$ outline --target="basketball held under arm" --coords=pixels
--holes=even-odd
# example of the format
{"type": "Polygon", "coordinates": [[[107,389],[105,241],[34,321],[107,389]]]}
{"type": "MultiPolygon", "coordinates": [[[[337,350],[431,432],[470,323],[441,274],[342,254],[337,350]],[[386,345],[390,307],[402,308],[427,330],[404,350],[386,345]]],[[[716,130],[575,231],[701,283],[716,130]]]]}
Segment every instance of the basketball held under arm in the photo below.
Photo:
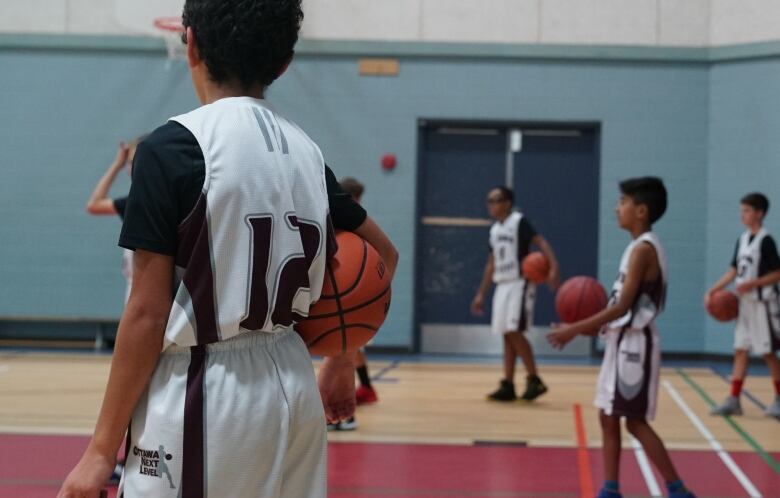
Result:
{"type": "Polygon", "coordinates": [[[365,220],[354,232],[374,247],[382,259],[390,276],[389,280],[391,281],[396,271],[399,258],[399,254],[393,243],[385,233],[371,217],[367,217],[365,220]]]}
{"type": "Polygon", "coordinates": [[[560,284],[560,267],[553,249],[547,240],[541,234],[537,234],[532,238],[532,243],[537,246],[548,261],[550,265],[550,269],[547,281],[548,286],[553,290],[557,289],[560,284]]]}

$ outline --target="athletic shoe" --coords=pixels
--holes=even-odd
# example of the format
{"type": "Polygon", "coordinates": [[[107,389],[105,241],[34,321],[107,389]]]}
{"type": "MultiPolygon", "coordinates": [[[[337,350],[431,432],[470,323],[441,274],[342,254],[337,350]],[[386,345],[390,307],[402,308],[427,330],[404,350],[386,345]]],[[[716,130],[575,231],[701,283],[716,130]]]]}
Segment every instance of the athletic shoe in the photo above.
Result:
{"type": "Polygon", "coordinates": [[[725,399],[723,403],[712,408],[710,412],[711,415],[729,416],[736,415],[742,415],[743,413],[740,402],[739,398],[732,396],[730,396],[725,399]]]}
{"type": "Polygon", "coordinates": [[[684,488],[682,489],[674,492],[670,492],[669,494],[669,498],[696,498],[694,494],[690,491],[684,488]]]}
{"type": "Polygon", "coordinates": [[[358,426],[355,417],[350,417],[349,419],[330,424],[327,424],[327,431],[352,431],[356,430],[358,426]]]}
{"type": "Polygon", "coordinates": [[[599,491],[599,492],[596,498],[622,498],[622,496],[619,492],[610,490],[603,488],[599,491]]]}
{"type": "Polygon", "coordinates": [[[532,401],[534,400],[548,391],[547,387],[538,376],[528,376],[527,381],[527,385],[526,389],[524,393],[521,397],[522,400],[528,401],[532,401]]]}
{"type": "Polygon", "coordinates": [[[339,429],[341,431],[353,431],[357,429],[358,425],[354,416],[344,421],[341,421],[339,429]]]}
{"type": "Polygon", "coordinates": [[[378,401],[378,396],[376,392],[373,388],[369,386],[364,386],[362,385],[357,388],[356,393],[356,399],[357,405],[362,405],[374,403],[378,401]]]}
{"type": "Polygon", "coordinates": [[[775,398],[773,403],[766,408],[765,413],[768,416],[780,418],[780,395],[775,398]]]}
{"type": "Polygon", "coordinates": [[[488,395],[487,398],[494,401],[515,401],[517,398],[513,382],[506,380],[501,380],[499,388],[494,392],[488,395]]]}

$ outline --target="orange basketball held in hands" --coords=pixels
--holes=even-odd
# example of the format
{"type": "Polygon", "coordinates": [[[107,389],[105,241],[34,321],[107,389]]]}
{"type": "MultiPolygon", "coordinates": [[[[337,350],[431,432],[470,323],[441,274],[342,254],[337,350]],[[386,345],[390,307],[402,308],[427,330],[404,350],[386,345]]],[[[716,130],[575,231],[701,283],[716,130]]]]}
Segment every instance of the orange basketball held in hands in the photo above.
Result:
{"type": "Polygon", "coordinates": [[[569,279],[561,286],[556,295],[556,309],[560,320],[564,323],[572,323],[587,319],[605,309],[608,303],[608,298],[605,290],[597,280],[586,276],[578,276],[569,279]]]}
{"type": "Polygon", "coordinates": [[[327,266],[321,297],[310,309],[308,318],[296,325],[296,330],[303,339],[312,354],[333,356],[356,351],[367,343],[375,334],[386,318],[391,300],[391,287],[384,262],[374,248],[359,236],[351,232],[340,231],[336,235],[339,250],[327,266]]]}
{"type": "Polygon", "coordinates": [[[522,272],[524,277],[531,282],[539,284],[545,282],[549,276],[550,268],[549,260],[538,250],[527,255],[522,262],[522,272]]]}
{"type": "Polygon", "coordinates": [[[713,293],[710,298],[707,308],[708,313],[716,320],[722,322],[727,322],[735,320],[738,316],[739,312],[739,298],[733,293],[726,290],[720,290],[713,293]]]}

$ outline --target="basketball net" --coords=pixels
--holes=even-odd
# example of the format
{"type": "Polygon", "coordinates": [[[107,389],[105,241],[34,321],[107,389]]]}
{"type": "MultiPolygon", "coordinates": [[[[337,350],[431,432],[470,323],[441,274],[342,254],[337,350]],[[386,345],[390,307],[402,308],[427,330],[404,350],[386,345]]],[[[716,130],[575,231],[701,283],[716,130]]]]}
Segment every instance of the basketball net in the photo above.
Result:
{"type": "Polygon", "coordinates": [[[167,54],[169,61],[185,59],[187,51],[186,46],[182,41],[182,35],[185,31],[180,17],[162,17],[154,20],[154,25],[165,42],[167,50],[167,54]]]}

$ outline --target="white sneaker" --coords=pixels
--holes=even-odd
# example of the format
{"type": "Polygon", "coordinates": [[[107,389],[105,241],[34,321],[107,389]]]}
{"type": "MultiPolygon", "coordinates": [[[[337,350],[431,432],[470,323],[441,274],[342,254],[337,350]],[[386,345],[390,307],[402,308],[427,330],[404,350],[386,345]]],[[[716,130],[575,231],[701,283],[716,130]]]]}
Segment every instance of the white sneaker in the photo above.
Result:
{"type": "Polygon", "coordinates": [[[730,396],[725,399],[723,403],[712,408],[710,415],[723,416],[742,415],[743,413],[740,402],[739,398],[732,396],[730,396]]]}
{"type": "Polygon", "coordinates": [[[765,413],[768,416],[780,418],[780,395],[775,398],[773,403],[766,408],[765,413]]]}

